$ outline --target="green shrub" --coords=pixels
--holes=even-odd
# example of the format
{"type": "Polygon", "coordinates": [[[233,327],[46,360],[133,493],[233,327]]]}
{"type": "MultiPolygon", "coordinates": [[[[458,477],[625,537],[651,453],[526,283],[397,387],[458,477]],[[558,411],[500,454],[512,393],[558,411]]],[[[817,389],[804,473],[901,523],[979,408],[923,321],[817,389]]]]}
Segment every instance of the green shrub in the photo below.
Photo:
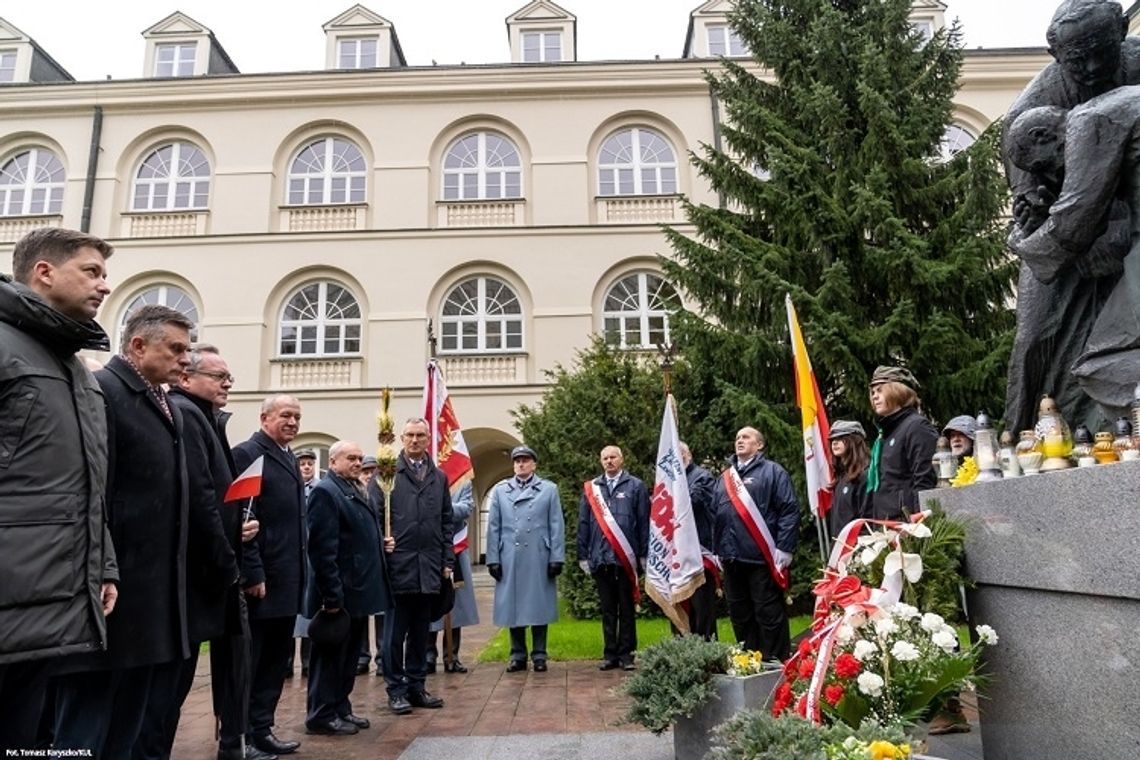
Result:
{"type": "Polygon", "coordinates": [[[883,727],[868,721],[856,729],[841,723],[831,726],[819,726],[796,716],[773,717],[768,711],[744,710],[717,728],[714,733],[713,748],[707,757],[716,760],[827,760],[825,746],[840,743],[850,736],[864,741],[885,740],[899,745],[908,741],[901,727],[883,727]]]}
{"type": "Polygon", "coordinates": [[[729,645],[718,641],[707,641],[700,637],[688,635],[667,639],[645,649],[640,655],[636,673],[622,684],[622,690],[632,698],[623,722],[640,724],[658,734],[669,728],[679,715],[689,717],[712,698],[715,692],[712,682],[712,675],[726,672],[729,645]]]}

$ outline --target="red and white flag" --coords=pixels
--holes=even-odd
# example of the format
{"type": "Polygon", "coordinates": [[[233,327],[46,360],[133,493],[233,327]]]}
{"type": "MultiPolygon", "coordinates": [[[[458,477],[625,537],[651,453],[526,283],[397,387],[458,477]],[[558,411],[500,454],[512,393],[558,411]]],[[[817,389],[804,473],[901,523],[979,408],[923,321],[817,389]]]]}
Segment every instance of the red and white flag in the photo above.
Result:
{"type": "Polygon", "coordinates": [[[227,502],[259,497],[261,492],[264,460],[264,455],[261,455],[250,464],[231,484],[227,490],[223,501],[227,502]]]}
{"type": "Polygon", "coordinates": [[[679,447],[679,439],[673,409],[672,395],[667,397],[656,459],[655,486],[651,497],[646,575],[646,590],[682,634],[690,631],[688,612],[683,604],[705,581],[705,566],[691,503],[684,464],[679,447]]]}
{"type": "Polygon", "coordinates": [[[797,404],[801,410],[807,488],[810,507],[813,515],[821,519],[825,517],[831,506],[832,493],[827,489],[833,479],[833,474],[829,440],[830,427],[791,297],[787,294],[786,303],[793,354],[797,404]]]}
{"type": "MultiPolygon", "coordinates": [[[[437,467],[447,476],[449,487],[453,495],[457,493],[464,483],[472,479],[474,474],[472,461],[440,370],[437,361],[433,358],[428,361],[423,396],[424,419],[428,422],[430,442],[429,450],[437,467]]],[[[468,547],[468,533],[466,525],[453,538],[454,549],[457,555],[468,547]]]]}

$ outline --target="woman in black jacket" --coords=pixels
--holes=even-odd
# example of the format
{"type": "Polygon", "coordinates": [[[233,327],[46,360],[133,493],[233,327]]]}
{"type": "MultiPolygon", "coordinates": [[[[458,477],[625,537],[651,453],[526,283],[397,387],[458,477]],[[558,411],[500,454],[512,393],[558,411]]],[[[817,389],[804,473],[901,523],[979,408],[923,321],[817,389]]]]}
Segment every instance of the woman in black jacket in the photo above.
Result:
{"type": "Polygon", "coordinates": [[[829,436],[833,467],[834,479],[830,486],[833,493],[831,509],[828,513],[828,527],[832,538],[837,537],[842,528],[853,520],[870,516],[871,499],[866,490],[866,475],[870,457],[864,429],[859,422],[839,420],[832,425],[829,436]]]}
{"type": "Polygon", "coordinates": [[[879,366],[870,380],[870,398],[879,434],[872,449],[866,489],[872,500],[872,517],[876,519],[899,520],[919,510],[918,492],[934,488],[938,478],[931,464],[939,432],[919,410],[918,382],[906,368],[879,366]]]}

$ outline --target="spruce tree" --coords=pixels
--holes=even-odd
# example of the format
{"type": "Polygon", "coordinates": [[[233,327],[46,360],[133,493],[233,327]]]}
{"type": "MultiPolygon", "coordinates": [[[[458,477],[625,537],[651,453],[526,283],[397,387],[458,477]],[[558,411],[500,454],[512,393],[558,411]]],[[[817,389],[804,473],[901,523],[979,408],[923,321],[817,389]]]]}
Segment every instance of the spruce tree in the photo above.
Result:
{"type": "Polygon", "coordinates": [[[769,433],[769,449],[796,474],[801,450],[784,295],[793,297],[829,416],[871,420],[866,383],[877,364],[903,364],[921,381],[924,411],[936,420],[985,408],[993,415],[1003,408],[1005,373],[1015,323],[1010,301],[1015,265],[1005,254],[1003,213],[1007,193],[998,158],[997,126],[951,160],[939,159],[939,146],[949,120],[963,58],[956,26],[925,41],[908,23],[909,0],[738,0],[729,21],[751,51],[755,62],[725,61],[706,77],[721,110],[723,150],[706,144],[689,158],[722,199],[719,207],[684,203],[696,235],[666,229],[674,256],[661,258],[667,276],[696,302],[697,309],[676,315],[675,330],[703,398],[688,400],[702,407],[701,430],[687,434],[710,445],[719,438],[726,451],[738,426],[759,423],[769,433]]]}

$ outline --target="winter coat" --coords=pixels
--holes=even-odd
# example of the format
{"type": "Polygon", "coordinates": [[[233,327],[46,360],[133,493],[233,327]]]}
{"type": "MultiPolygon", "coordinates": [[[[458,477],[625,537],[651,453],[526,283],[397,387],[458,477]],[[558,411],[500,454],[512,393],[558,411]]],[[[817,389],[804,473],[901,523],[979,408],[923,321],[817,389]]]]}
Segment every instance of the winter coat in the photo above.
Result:
{"type": "Polygon", "coordinates": [[[829,535],[834,538],[852,520],[871,517],[872,503],[871,495],[866,492],[866,474],[865,471],[852,480],[842,476],[837,479],[832,496],[831,508],[827,515],[829,535]]]}
{"type": "Polygon", "coordinates": [[[716,484],[716,480],[712,474],[704,468],[692,462],[686,467],[686,476],[690,499],[700,544],[705,549],[711,551],[712,547],[712,499],[716,484]]]}
{"type": "Polygon", "coordinates": [[[242,571],[244,589],[262,583],[266,584],[265,598],[247,597],[249,619],[293,617],[301,611],[305,577],[304,547],[305,543],[303,483],[293,451],[282,448],[263,431],[257,431],[250,438],[233,449],[235,467],[239,476],[258,456],[265,455],[261,495],[255,500],[253,512],[260,525],[257,538],[243,544],[242,571]]]}
{"type": "MultiPolygon", "coordinates": [[[[479,624],[479,615],[475,595],[469,549],[456,555],[456,579],[462,581],[464,585],[456,587],[454,604],[451,614],[451,625],[455,628],[479,624]]],[[[467,523],[475,508],[472,482],[468,479],[452,497],[452,510],[453,534],[457,535],[467,523]]],[[[431,623],[430,631],[443,631],[443,619],[431,623]]]]}
{"type": "Polygon", "coordinates": [[[169,402],[181,410],[183,418],[183,440],[186,456],[190,519],[187,548],[187,572],[188,632],[192,644],[239,631],[234,619],[227,621],[227,614],[236,612],[235,595],[241,591],[238,587],[242,504],[237,503],[223,504],[224,494],[235,477],[229,448],[224,446],[218,432],[219,422],[211,403],[175,387],[168,394],[169,402]]]}
{"type": "Polygon", "coordinates": [[[310,571],[305,598],[305,615],[310,619],[322,608],[347,610],[350,617],[361,618],[382,612],[391,607],[391,598],[381,546],[381,528],[378,515],[364,494],[352,483],[330,471],[313,489],[307,508],[307,553],[310,571]]]}
{"type": "MultiPolygon", "coordinates": [[[[744,486],[754,501],[778,549],[792,555],[798,542],[800,512],[790,477],[784,468],[769,459],[763,454],[757,454],[739,474],[744,486]]],[[[740,517],[729,496],[723,474],[717,480],[713,498],[713,541],[715,553],[725,562],[733,561],[766,564],[763,554],[740,517]]],[[[729,465],[736,468],[736,458],[734,454],[729,465]]]]}
{"type": "Polygon", "coordinates": [[[489,507],[486,544],[487,565],[499,564],[504,574],[494,589],[493,623],[498,627],[514,627],[550,624],[558,619],[556,579],[548,577],[548,565],[565,562],[565,526],[557,485],[534,475],[525,488],[520,486],[515,478],[504,479],[493,488],[489,507]]]}
{"type": "MultiPolygon", "coordinates": [[[[639,560],[646,558],[648,545],[649,499],[648,491],[641,480],[622,470],[612,492],[608,488],[604,474],[592,482],[598,484],[610,510],[634,552],[639,560]]],[[[578,559],[588,561],[591,574],[604,565],[620,565],[619,561],[594,516],[584,489],[580,498],[577,543],[578,559]]]]}
{"type": "Polygon", "coordinates": [[[876,519],[898,520],[904,516],[904,506],[909,513],[919,510],[918,492],[936,487],[938,478],[932,463],[939,433],[932,423],[913,408],[904,408],[880,419],[877,423],[882,441],[879,466],[880,486],[872,495],[872,516],[876,519]]]}
{"type": "Polygon", "coordinates": [[[108,619],[108,655],[100,665],[117,669],[178,661],[189,656],[186,585],[188,515],[188,485],[183,444],[183,422],[180,407],[168,403],[170,419],[133,367],[118,355],[94,375],[105,393],[109,434],[108,517],[120,570],[117,605],[108,619]]]}
{"type": "MultiPolygon", "coordinates": [[[[425,457],[425,469],[423,481],[418,479],[402,453],[397,459],[393,491],[391,495],[391,529],[396,544],[395,551],[386,557],[393,594],[436,594],[440,591],[444,566],[453,569],[455,562],[452,540],[452,503],[446,475],[425,457]]],[[[382,527],[387,506],[377,478],[373,478],[369,485],[369,495],[378,512],[382,527]]]]}
{"type": "Polygon", "coordinates": [[[0,276],[0,614],[0,664],[104,650],[106,643],[106,626],[102,611],[102,583],[120,578],[105,515],[105,494],[107,470],[107,430],[102,389],[74,353],[81,349],[108,350],[107,336],[95,322],[79,323],[54,310],[30,289],[0,276]]]}

